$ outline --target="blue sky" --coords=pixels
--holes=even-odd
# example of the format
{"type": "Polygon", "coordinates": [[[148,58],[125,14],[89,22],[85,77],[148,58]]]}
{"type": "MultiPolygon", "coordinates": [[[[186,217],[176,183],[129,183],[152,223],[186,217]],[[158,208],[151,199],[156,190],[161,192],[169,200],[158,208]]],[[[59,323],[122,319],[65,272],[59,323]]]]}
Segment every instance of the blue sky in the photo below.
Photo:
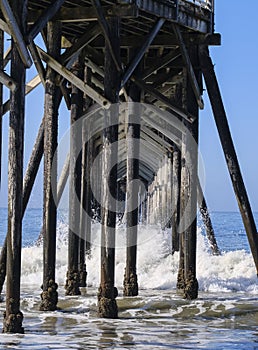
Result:
{"type": "MultiPolygon", "coordinates": [[[[243,2],[239,0],[215,0],[216,7],[215,18],[215,31],[222,34],[222,45],[218,47],[211,47],[211,53],[220,87],[232,135],[251,204],[253,210],[258,211],[258,194],[257,177],[258,169],[257,146],[258,114],[257,110],[258,92],[258,73],[257,64],[258,52],[257,37],[258,33],[257,24],[258,2],[254,0],[250,0],[243,8],[243,2]]],[[[209,102],[205,92],[205,108],[200,117],[200,149],[204,160],[206,172],[206,196],[209,206],[213,210],[238,210],[218,136],[209,102]]]]}
{"type": "MultiPolygon", "coordinates": [[[[258,118],[257,114],[258,90],[258,71],[257,67],[258,51],[257,39],[258,33],[257,26],[258,0],[250,0],[247,6],[243,7],[243,0],[215,0],[216,7],[215,20],[215,31],[222,34],[222,45],[210,49],[220,87],[239,161],[253,211],[258,211],[258,188],[257,184],[258,164],[257,150],[258,134],[258,118]]],[[[214,120],[206,93],[204,92],[205,108],[200,115],[200,150],[204,161],[206,176],[205,196],[211,210],[222,211],[238,211],[236,200],[232,188],[214,120]]],[[[26,140],[25,149],[25,164],[27,163],[43,112],[43,88],[38,88],[27,97],[25,133],[26,140]]],[[[1,196],[0,201],[0,206],[6,206],[7,170],[7,138],[8,114],[4,119],[4,131],[5,129],[3,148],[4,152],[1,196]]],[[[35,185],[36,190],[33,194],[30,204],[35,207],[42,207],[42,182],[40,176],[35,185]]],[[[61,135],[69,125],[69,115],[64,106],[60,110],[60,119],[62,126],[60,133],[61,135]]]]}

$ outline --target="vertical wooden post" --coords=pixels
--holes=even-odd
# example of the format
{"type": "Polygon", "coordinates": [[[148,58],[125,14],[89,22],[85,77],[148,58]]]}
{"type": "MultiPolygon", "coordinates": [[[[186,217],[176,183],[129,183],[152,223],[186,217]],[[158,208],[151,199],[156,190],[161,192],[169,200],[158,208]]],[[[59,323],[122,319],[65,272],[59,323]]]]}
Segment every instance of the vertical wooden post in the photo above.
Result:
{"type": "Polygon", "coordinates": [[[149,183],[147,186],[147,196],[146,200],[147,200],[146,204],[147,202],[146,207],[146,211],[147,215],[146,222],[148,225],[150,222],[150,214],[151,198],[151,186],[149,183]]]}
{"type": "MultiPolygon", "coordinates": [[[[91,128],[91,122],[87,120],[87,123],[83,122],[82,135],[82,150],[81,183],[81,203],[80,226],[79,254],[79,262],[80,284],[81,287],[86,287],[87,274],[86,265],[86,254],[90,255],[91,245],[91,228],[92,210],[91,206],[92,198],[92,194],[90,180],[90,173],[92,165],[93,151],[93,139],[90,134],[91,128]]],[[[92,77],[91,69],[85,65],[84,70],[84,79],[87,84],[91,86],[91,75],[92,77]]],[[[89,96],[85,95],[84,98],[83,109],[83,113],[87,113],[88,108],[92,105],[92,100],[89,96]]]]}
{"type": "MultiPolygon", "coordinates": [[[[3,84],[0,84],[0,185],[1,187],[2,169],[2,126],[3,108],[3,84]]],[[[4,67],[3,63],[4,55],[4,33],[1,29],[0,31],[0,70],[2,71],[4,67]]]]}
{"type": "Polygon", "coordinates": [[[6,272],[7,254],[7,235],[4,241],[4,242],[4,243],[1,250],[0,261],[0,295],[1,295],[6,276],[6,272]]]}
{"type": "Polygon", "coordinates": [[[148,184],[146,180],[142,179],[143,183],[144,181],[145,189],[145,197],[141,196],[141,222],[142,224],[146,224],[147,220],[147,205],[148,199],[147,194],[148,188],[148,184]]]}
{"type": "MultiPolygon", "coordinates": [[[[4,314],[3,333],[24,333],[22,325],[23,315],[20,309],[20,287],[21,265],[22,231],[22,204],[23,172],[24,136],[24,121],[25,99],[25,81],[26,71],[17,49],[12,40],[11,71],[11,76],[16,82],[18,88],[11,92],[10,99],[9,145],[8,183],[8,223],[7,246],[7,270],[6,293],[6,310],[4,314]]],[[[25,25],[27,10],[27,2],[14,0],[13,3],[13,10],[16,16],[17,22],[22,32],[25,33],[25,25]]]]}
{"type": "Polygon", "coordinates": [[[167,212],[168,206],[168,191],[169,187],[168,174],[168,156],[166,155],[165,154],[163,167],[162,182],[162,229],[164,229],[167,227],[168,223],[168,210],[167,212]]]}
{"type": "Polygon", "coordinates": [[[97,145],[97,142],[93,142],[93,156],[94,160],[97,156],[97,167],[98,171],[95,177],[91,180],[94,182],[90,185],[94,187],[94,193],[96,193],[96,197],[95,199],[95,194],[92,198],[93,203],[92,206],[94,211],[93,216],[94,214],[94,219],[100,222],[101,222],[101,205],[98,200],[98,198],[101,198],[102,186],[102,171],[103,173],[102,157],[99,156],[99,150],[103,148],[103,139],[101,142],[101,146],[97,145]]]}
{"type": "MultiPolygon", "coordinates": [[[[103,183],[102,190],[103,205],[101,214],[102,218],[101,249],[101,279],[98,296],[98,312],[100,317],[111,318],[118,318],[118,313],[116,301],[117,291],[114,286],[115,252],[115,235],[116,213],[116,204],[113,199],[116,198],[117,186],[117,153],[118,127],[118,106],[113,106],[107,112],[105,119],[106,127],[103,131],[103,148],[102,171],[102,179],[103,183]],[[114,165],[112,169],[110,165],[114,165]]],[[[121,82],[121,78],[112,59],[112,57],[107,40],[105,46],[105,66],[104,89],[105,97],[109,99],[112,103],[117,103],[119,99],[119,91],[121,82]]],[[[120,30],[120,20],[116,16],[108,19],[110,30],[110,39],[112,42],[118,62],[120,61],[120,44],[119,40],[120,30]]]]}
{"type": "Polygon", "coordinates": [[[207,238],[210,245],[211,250],[214,256],[215,255],[220,255],[220,251],[218,247],[213,227],[209,212],[205,198],[199,181],[198,179],[197,195],[199,208],[202,219],[205,226],[207,238]]]}
{"type": "Polygon", "coordinates": [[[88,221],[90,221],[90,226],[92,221],[87,219],[89,214],[87,210],[87,204],[91,206],[91,199],[88,190],[88,179],[87,175],[88,167],[89,155],[90,157],[89,150],[89,143],[86,141],[87,127],[83,122],[82,139],[82,162],[81,185],[81,205],[80,226],[79,259],[80,285],[82,287],[86,287],[86,280],[87,276],[85,254],[86,256],[86,245],[88,225],[88,221]]]}
{"type": "Polygon", "coordinates": [[[164,172],[164,180],[163,195],[162,200],[164,209],[164,213],[163,226],[164,229],[168,227],[170,223],[169,222],[169,211],[170,199],[169,194],[170,186],[168,173],[169,169],[168,161],[170,160],[168,157],[167,153],[165,157],[164,172]]]}
{"type": "MultiPolygon", "coordinates": [[[[80,222],[80,206],[81,184],[81,158],[80,154],[82,145],[81,139],[82,135],[82,130],[75,126],[80,117],[82,117],[83,97],[83,92],[73,85],[72,84],[71,105],[71,117],[70,140],[70,166],[69,203],[69,224],[68,247],[68,265],[67,278],[65,287],[66,291],[66,295],[81,295],[80,288],[79,260],[79,244],[80,222]]],[[[72,68],[74,74],[81,79],[83,79],[84,73],[83,65],[81,55],[79,58],[74,64],[72,68]]]]}
{"type": "Polygon", "coordinates": [[[151,216],[151,224],[156,224],[158,220],[157,215],[157,189],[156,182],[157,184],[156,178],[157,178],[155,174],[153,181],[153,188],[152,205],[152,210],[153,214],[151,216]]]}
{"type": "MultiPolygon", "coordinates": [[[[1,251],[0,260],[0,294],[1,294],[6,274],[6,268],[7,248],[7,242],[5,238],[4,244],[1,251]]],[[[0,186],[1,188],[2,170],[2,127],[3,107],[3,84],[0,84],[0,186]]],[[[3,70],[4,66],[3,67],[4,47],[4,33],[1,29],[0,32],[0,70],[3,70]]]]}
{"type": "Polygon", "coordinates": [[[157,174],[157,180],[158,198],[157,208],[158,210],[158,219],[160,227],[162,228],[163,212],[162,193],[163,192],[162,185],[163,173],[164,167],[163,169],[164,163],[164,158],[163,156],[159,163],[159,168],[157,174]]]}
{"type": "MultiPolygon", "coordinates": [[[[178,214],[180,215],[177,219],[177,231],[179,228],[180,219],[181,217],[181,213],[184,213],[184,207],[186,206],[185,201],[187,200],[186,197],[184,188],[185,184],[185,178],[187,174],[187,170],[185,168],[185,159],[184,161],[185,148],[186,147],[182,146],[181,150],[178,154],[179,158],[179,166],[180,168],[179,173],[180,173],[179,177],[180,181],[179,188],[179,210],[178,214]]],[[[185,278],[184,273],[185,269],[184,258],[185,253],[184,248],[184,237],[185,239],[183,232],[181,232],[177,235],[179,235],[179,267],[177,281],[177,289],[181,292],[183,293],[185,286],[185,278]]]]}
{"type": "MultiPolygon", "coordinates": [[[[57,164],[53,161],[57,146],[58,120],[58,89],[55,82],[56,74],[50,67],[47,67],[46,75],[45,92],[44,117],[44,193],[43,226],[43,281],[40,310],[45,311],[49,311],[56,310],[58,300],[57,285],[55,281],[56,244],[56,205],[55,201],[57,188],[57,164]]],[[[58,60],[60,53],[61,36],[60,25],[58,22],[49,22],[47,26],[47,39],[48,53],[54,58],[58,60]]]]}
{"type": "Polygon", "coordinates": [[[85,210],[87,214],[86,219],[86,253],[90,255],[91,249],[91,228],[92,210],[91,206],[92,192],[90,180],[90,177],[93,160],[93,140],[91,137],[88,141],[87,146],[87,153],[86,174],[86,191],[85,195],[86,197],[85,210]]]}
{"type": "Polygon", "coordinates": [[[181,156],[180,151],[176,148],[175,148],[172,155],[171,159],[172,165],[172,215],[171,219],[172,241],[172,254],[177,251],[179,251],[179,236],[178,227],[180,216],[180,196],[181,174],[181,156]]]}
{"type": "MultiPolygon", "coordinates": [[[[43,155],[44,137],[44,119],[40,126],[33,148],[28,164],[26,172],[23,181],[22,207],[22,217],[24,216],[27,206],[31,193],[41,161],[43,155]]],[[[0,294],[1,294],[6,275],[6,269],[7,247],[7,238],[6,238],[3,245],[0,256],[0,294]]],[[[41,232],[39,237],[43,238],[43,233],[41,232]]],[[[61,102],[61,96],[60,94],[59,103],[61,102]]]]}
{"type": "Polygon", "coordinates": [[[79,251],[79,267],[80,283],[80,287],[86,287],[86,281],[87,277],[86,264],[85,256],[86,252],[85,250],[86,246],[86,229],[87,215],[85,204],[86,206],[87,196],[86,191],[87,185],[86,181],[87,163],[87,158],[88,154],[87,149],[88,149],[86,140],[85,139],[86,134],[85,131],[85,123],[83,123],[82,138],[82,152],[81,185],[81,201],[80,228],[79,251]]]}
{"type": "Polygon", "coordinates": [[[158,195],[157,199],[158,199],[157,203],[158,221],[161,228],[162,228],[162,218],[163,214],[162,201],[162,174],[163,170],[162,167],[163,167],[161,162],[161,167],[158,172],[158,180],[157,187],[158,195]]]}
{"type": "Polygon", "coordinates": [[[244,183],[236,153],[230,131],[222,99],[213,64],[209,55],[209,49],[205,46],[200,46],[200,58],[201,68],[203,73],[215,120],[221,143],[228,168],[234,190],[237,200],[242,219],[246,232],[258,275],[258,236],[256,226],[252,212],[249,200],[244,183]]]}
{"type": "Polygon", "coordinates": [[[150,187],[151,187],[150,196],[150,207],[149,216],[149,220],[148,224],[153,224],[154,222],[154,214],[155,216],[154,209],[154,203],[155,187],[155,181],[154,183],[155,178],[156,177],[154,177],[150,187]]]}
{"type": "Polygon", "coordinates": [[[128,104],[128,121],[126,134],[127,152],[127,165],[126,204],[126,240],[127,244],[126,253],[126,265],[124,279],[124,287],[123,292],[124,296],[138,296],[138,282],[136,270],[137,248],[138,209],[138,197],[139,187],[136,180],[139,180],[139,153],[140,131],[140,106],[135,102],[140,101],[141,90],[133,84],[129,87],[129,95],[133,102],[128,104]]]}
{"type": "MultiPolygon", "coordinates": [[[[198,150],[197,146],[198,144],[198,104],[188,76],[187,75],[186,92],[186,101],[185,101],[188,112],[189,112],[197,118],[191,124],[186,121],[182,121],[188,129],[196,144],[196,147],[192,147],[187,134],[183,134],[182,139],[182,160],[183,164],[181,175],[181,195],[182,199],[180,211],[181,219],[184,214],[186,218],[194,218],[191,223],[186,223],[182,222],[184,226],[182,234],[183,236],[184,262],[184,297],[188,299],[195,299],[198,295],[198,282],[196,278],[196,251],[197,229],[196,210],[197,212],[197,194],[198,150]]],[[[195,45],[188,49],[191,60],[194,67],[198,67],[198,49],[195,45]]],[[[201,79],[200,71],[196,69],[195,72],[199,84],[201,79]]]]}

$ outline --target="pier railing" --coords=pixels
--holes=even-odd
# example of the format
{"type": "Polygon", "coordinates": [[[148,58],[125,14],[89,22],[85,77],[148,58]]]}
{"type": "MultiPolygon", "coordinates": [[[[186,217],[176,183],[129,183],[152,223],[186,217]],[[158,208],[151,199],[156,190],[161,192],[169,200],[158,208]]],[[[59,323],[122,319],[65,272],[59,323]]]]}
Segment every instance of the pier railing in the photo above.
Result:
{"type": "MultiPolygon", "coordinates": [[[[177,4],[176,5],[180,13],[180,8],[189,7],[186,5],[192,6],[192,11],[194,11],[194,17],[199,15],[202,17],[203,16],[207,18],[205,19],[208,19],[209,24],[207,28],[207,32],[214,32],[214,8],[215,0],[177,0],[177,4]]],[[[206,28],[201,25],[198,29],[198,25],[196,29],[199,30],[202,26],[202,28],[206,28]]],[[[180,19],[180,14],[179,17],[180,19]]]]}
{"type": "Polygon", "coordinates": [[[214,10],[214,0],[179,0],[179,4],[181,1],[181,3],[188,2],[192,3],[197,6],[199,6],[212,12],[213,14],[214,10]]]}
{"type": "Polygon", "coordinates": [[[214,32],[214,4],[215,0],[149,0],[122,0],[132,4],[136,4],[139,9],[143,11],[151,13],[161,17],[175,21],[182,25],[199,32],[206,33],[210,33],[214,32]]]}

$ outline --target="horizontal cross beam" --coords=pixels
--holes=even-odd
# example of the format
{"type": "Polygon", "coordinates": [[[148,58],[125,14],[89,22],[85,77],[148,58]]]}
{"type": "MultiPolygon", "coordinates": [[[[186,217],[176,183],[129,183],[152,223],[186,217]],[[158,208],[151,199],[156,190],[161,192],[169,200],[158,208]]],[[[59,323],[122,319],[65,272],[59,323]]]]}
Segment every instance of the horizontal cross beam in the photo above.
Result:
{"type": "MultiPolygon", "coordinates": [[[[36,88],[41,83],[41,79],[40,79],[39,75],[37,75],[26,84],[25,92],[26,96],[28,94],[36,88]]],[[[10,99],[3,104],[3,110],[2,115],[5,115],[10,109],[10,99]]]]}
{"type": "Polygon", "coordinates": [[[9,75],[2,71],[0,71],[0,83],[5,85],[6,87],[12,91],[13,91],[17,88],[17,84],[9,75]]]}
{"type": "MultiPolygon", "coordinates": [[[[206,35],[202,34],[196,34],[182,33],[184,41],[192,45],[202,45],[215,46],[220,45],[221,41],[221,35],[216,33],[212,35],[210,34],[206,35]]],[[[174,48],[178,46],[178,41],[176,37],[173,33],[167,34],[160,33],[155,37],[150,46],[152,48],[158,48],[162,47],[167,48],[174,48]]],[[[132,48],[137,47],[142,39],[142,35],[123,35],[120,39],[120,44],[122,48],[132,48]]],[[[100,37],[94,41],[93,47],[100,48],[104,48],[104,38],[100,37]]]]}
{"type": "MultiPolygon", "coordinates": [[[[68,8],[62,7],[59,12],[55,15],[54,19],[59,21],[63,23],[73,23],[95,21],[98,19],[96,9],[93,7],[85,7],[80,6],[73,8],[68,8]]],[[[104,16],[117,16],[123,18],[132,18],[138,16],[138,10],[137,6],[133,5],[123,4],[111,6],[103,6],[103,12],[104,16]]],[[[35,23],[36,19],[43,15],[43,11],[29,11],[28,18],[28,23],[31,24],[35,23]]]]}

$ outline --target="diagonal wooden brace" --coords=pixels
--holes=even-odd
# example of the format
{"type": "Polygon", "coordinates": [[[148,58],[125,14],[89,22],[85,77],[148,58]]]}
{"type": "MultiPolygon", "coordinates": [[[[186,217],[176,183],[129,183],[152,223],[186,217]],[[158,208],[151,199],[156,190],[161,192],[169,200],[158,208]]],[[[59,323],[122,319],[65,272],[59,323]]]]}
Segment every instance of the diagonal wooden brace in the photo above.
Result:
{"type": "Polygon", "coordinates": [[[59,10],[63,4],[65,0],[56,0],[49,6],[37,20],[31,28],[29,33],[27,36],[27,41],[30,43],[40,32],[47,24],[47,22],[53,18],[59,10]]]}
{"type": "Polygon", "coordinates": [[[115,49],[114,49],[112,41],[110,39],[110,29],[105,17],[102,7],[99,0],[91,0],[92,5],[93,7],[96,11],[98,19],[100,26],[102,29],[105,39],[107,42],[112,58],[115,64],[118,71],[119,73],[121,70],[121,64],[119,63],[115,54],[115,49]]]}
{"type": "Polygon", "coordinates": [[[204,46],[200,46],[199,51],[200,62],[206,86],[213,112],[214,117],[219,135],[225,158],[235,194],[246,232],[250,247],[256,267],[257,275],[258,277],[258,235],[256,226],[251,207],[245,186],[242,175],[229,126],[216,75],[214,69],[213,63],[210,57],[208,47],[204,46]]]}
{"type": "Polygon", "coordinates": [[[198,105],[200,109],[204,109],[204,103],[201,94],[198,82],[197,81],[191,61],[186,47],[180,30],[178,25],[174,24],[173,26],[175,34],[180,45],[181,50],[183,59],[186,65],[187,70],[191,85],[195,95],[198,105]]]}
{"type": "Polygon", "coordinates": [[[156,23],[149,34],[148,35],[145,41],[135,56],[127,69],[124,74],[121,81],[121,86],[120,88],[122,89],[128,80],[132,75],[134,71],[143,57],[149,47],[163,25],[166,19],[160,18],[156,23]]]}
{"type": "Polygon", "coordinates": [[[9,4],[8,0],[1,0],[0,3],[0,7],[4,17],[7,23],[10,33],[12,36],[22,61],[25,67],[27,68],[31,67],[32,63],[32,61],[22,34],[19,27],[15,17],[9,4]]]}
{"type": "Polygon", "coordinates": [[[12,91],[14,91],[16,89],[17,85],[16,83],[9,75],[2,71],[0,71],[0,83],[4,84],[6,87],[12,91]]]}
{"type": "Polygon", "coordinates": [[[187,121],[192,123],[195,119],[192,115],[184,111],[173,105],[173,104],[167,97],[163,95],[157,90],[142,81],[143,80],[138,79],[134,76],[130,78],[132,79],[131,80],[143,90],[145,91],[163,103],[170,108],[173,112],[179,119],[182,118],[186,119],[187,121]]]}
{"type": "Polygon", "coordinates": [[[38,50],[41,57],[49,66],[63,77],[74,85],[79,89],[85,93],[95,101],[103,107],[107,109],[109,108],[111,103],[105,98],[94,90],[94,89],[83,82],[80,78],[76,77],[73,73],[63,66],[39,47],[37,47],[38,50]]]}

